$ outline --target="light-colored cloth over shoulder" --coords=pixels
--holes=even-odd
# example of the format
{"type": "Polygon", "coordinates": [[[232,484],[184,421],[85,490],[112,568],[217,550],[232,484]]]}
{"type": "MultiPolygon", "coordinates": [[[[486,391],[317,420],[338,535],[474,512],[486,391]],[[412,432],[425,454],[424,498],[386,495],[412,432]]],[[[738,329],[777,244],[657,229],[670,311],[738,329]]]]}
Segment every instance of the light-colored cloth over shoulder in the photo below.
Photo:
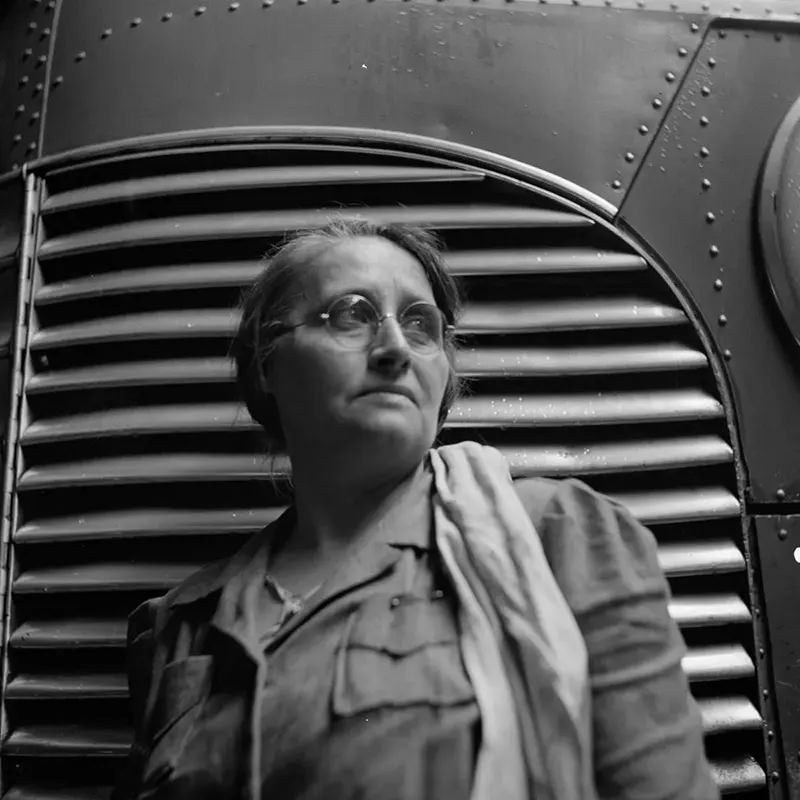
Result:
{"type": "Polygon", "coordinates": [[[476,767],[472,799],[537,800],[594,799],[590,707],[586,649],[577,623],[551,571],[530,518],[513,488],[506,461],[497,450],[471,443],[431,450],[430,456],[435,479],[434,514],[436,544],[459,597],[463,657],[481,710],[482,739],[476,767]]]}
{"type": "Polygon", "coordinates": [[[498,451],[471,442],[429,452],[435,478],[434,513],[436,543],[459,596],[464,660],[480,705],[483,733],[472,800],[491,797],[572,800],[715,800],[720,796],[704,751],[702,721],[681,663],[686,651],[679,629],[668,612],[669,586],[658,563],[656,538],[622,506],[575,480],[524,479],[512,483],[505,460],[498,451]]]}

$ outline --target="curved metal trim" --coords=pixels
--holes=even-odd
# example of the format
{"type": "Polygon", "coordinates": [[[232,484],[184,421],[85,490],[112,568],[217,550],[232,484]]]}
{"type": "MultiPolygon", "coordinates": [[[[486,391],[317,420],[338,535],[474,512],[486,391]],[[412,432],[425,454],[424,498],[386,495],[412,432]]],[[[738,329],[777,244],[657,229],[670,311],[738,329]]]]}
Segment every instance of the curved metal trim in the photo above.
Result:
{"type": "Polygon", "coordinates": [[[762,251],[771,292],[785,322],[797,344],[800,345],[800,297],[795,290],[789,274],[790,267],[782,253],[775,203],[779,190],[789,144],[794,135],[800,136],[800,98],[798,98],[780,123],[769,147],[767,158],[763,166],[759,190],[758,222],[762,251]]]}
{"type": "Polygon", "coordinates": [[[214,143],[227,145],[261,143],[292,143],[327,144],[390,145],[393,149],[407,152],[411,155],[429,155],[458,160],[459,166],[476,166],[495,171],[498,176],[520,180],[552,193],[552,199],[569,200],[602,219],[612,220],[618,209],[606,200],[578,185],[531,165],[475,147],[410,133],[375,129],[326,126],[253,126],[195,130],[143,136],[79,148],[29,162],[29,169],[38,174],[44,174],[52,169],[114,155],[214,143]]]}

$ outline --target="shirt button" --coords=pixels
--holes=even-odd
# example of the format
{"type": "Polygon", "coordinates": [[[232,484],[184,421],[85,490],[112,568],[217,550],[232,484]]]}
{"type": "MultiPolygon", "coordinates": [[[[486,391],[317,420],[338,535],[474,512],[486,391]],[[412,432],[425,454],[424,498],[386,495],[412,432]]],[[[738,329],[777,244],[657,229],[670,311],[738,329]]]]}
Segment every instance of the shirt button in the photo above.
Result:
{"type": "Polygon", "coordinates": [[[444,591],[440,588],[433,591],[431,596],[433,600],[438,600],[443,598],[444,596],[444,591]]]}
{"type": "Polygon", "coordinates": [[[395,608],[399,606],[401,602],[399,596],[395,596],[391,598],[390,603],[391,608],[395,608]]]}

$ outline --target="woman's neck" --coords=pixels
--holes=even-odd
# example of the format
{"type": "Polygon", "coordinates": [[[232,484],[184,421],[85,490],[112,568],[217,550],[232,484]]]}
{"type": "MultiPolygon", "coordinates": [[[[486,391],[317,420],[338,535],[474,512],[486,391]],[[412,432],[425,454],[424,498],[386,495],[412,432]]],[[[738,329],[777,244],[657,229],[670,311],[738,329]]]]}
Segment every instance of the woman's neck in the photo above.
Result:
{"type": "Polygon", "coordinates": [[[408,468],[387,468],[384,474],[373,474],[372,481],[345,471],[317,456],[310,465],[293,463],[293,477],[297,515],[292,544],[303,550],[316,552],[320,555],[332,555],[345,549],[378,524],[387,523],[410,505],[420,503],[426,490],[424,461],[408,468]]]}

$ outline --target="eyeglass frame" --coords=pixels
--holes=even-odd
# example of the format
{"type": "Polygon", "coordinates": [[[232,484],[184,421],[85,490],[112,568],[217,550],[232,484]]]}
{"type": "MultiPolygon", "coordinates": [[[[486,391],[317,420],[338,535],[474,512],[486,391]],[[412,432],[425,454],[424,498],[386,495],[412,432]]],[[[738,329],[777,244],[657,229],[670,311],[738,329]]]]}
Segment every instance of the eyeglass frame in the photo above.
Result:
{"type": "MultiPolygon", "coordinates": [[[[355,297],[366,302],[375,313],[376,321],[372,337],[363,348],[353,348],[352,352],[356,352],[360,349],[367,350],[372,346],[385,320],[391,318],[395,319],[402,330],[399,319],[405,314],[408,309],[418,305],[424,305],[434,308],[440,316],[442,324],[442,340],[440,345],[428,354],[415,350],[403,332],[403,335],[412,351],[423,357],[427,355],[433,356],[437,350],[443,350],[447,343],[448,337],[452,337],[456,329],[455,325],[448,323],[445,314],[438,305],[422,300],[412,302],[398,313],[389,312],[382,315],[371,300],[363,295],[355,292],[348,292],[333,299],[327,306],[325,311],[317,312],[311,316],[314,321],[320,320],[333,339],[341,344],[329,324],[331,318],[330,309],[338,302],[347,297],[355,297]]],[[[273,340],[300,327],[312,325],[311,321],[307,320],[299,323],[293,324],[276,321],[268,323],[263,327],[267,330],[274,331],[273,340]]]]}

